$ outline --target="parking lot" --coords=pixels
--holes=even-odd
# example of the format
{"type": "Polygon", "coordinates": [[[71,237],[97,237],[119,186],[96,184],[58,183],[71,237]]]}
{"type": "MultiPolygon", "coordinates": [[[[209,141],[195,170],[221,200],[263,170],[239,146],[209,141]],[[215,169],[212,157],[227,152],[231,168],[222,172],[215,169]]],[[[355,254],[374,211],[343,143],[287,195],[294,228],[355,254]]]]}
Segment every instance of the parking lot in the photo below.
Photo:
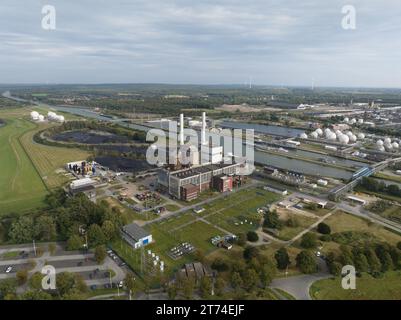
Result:
{"type": "Polygon", "coordinates": [[[10,247],[0,247],[0,280],[15,277],[18,270],[28,270],[30,274],[41,271],[44,265],[51,265],[56,268],[56,273],[67,272],[79,273],[91,289],[115,286],[121,282],[125,277],[126,270],[123,262],[116,256],[111,251],[102,264],[98,264],[94,257],[93,253],[89,253],[78,251],[66,251],[63,246],[58,244],[53,254],[50,253],[45,246],[41,246],[41,256],[35,256],[33,248],[20,246],[10,247]]]}

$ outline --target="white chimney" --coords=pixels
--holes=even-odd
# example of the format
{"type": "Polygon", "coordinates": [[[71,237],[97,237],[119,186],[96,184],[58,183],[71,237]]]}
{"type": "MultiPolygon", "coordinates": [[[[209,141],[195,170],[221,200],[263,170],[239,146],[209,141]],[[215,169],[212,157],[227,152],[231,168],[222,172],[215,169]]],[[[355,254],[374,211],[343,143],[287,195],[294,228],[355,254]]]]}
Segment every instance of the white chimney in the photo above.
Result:
{"type": "Polygon", "coordinates": [[[202,144],[205,145],[206,143],[206,112],[203,112],[202,115],[202,144]]]}
{"type": "Polygon", "coordinates": [[[184,145],[184,114],[180,114],[180,145],[184,145]]]}

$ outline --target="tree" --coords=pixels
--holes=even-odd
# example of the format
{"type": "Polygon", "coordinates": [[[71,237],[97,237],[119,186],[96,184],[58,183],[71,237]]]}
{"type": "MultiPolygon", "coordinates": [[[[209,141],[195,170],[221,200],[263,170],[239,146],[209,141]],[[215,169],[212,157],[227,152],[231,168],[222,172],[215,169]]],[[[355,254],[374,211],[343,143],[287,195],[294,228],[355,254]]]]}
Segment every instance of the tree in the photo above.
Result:
{"type": "Polygon", "coordinates": [[[348,265],[354,265],[353,256],[351,249],[347,246],[345,245],[341,245],[340,248],[341,254],[339,258],[339,260],[342,264],[343,266],[348,265]]]}
{"type": "Polygon", "coordinates": [[[296,263],[297,267],[301,270],[302,273],[309,274],[317,272],[318,268],[316,260],[313,254],[309,251],[303,250],[297,255],[296,259],[296,263]]]}
{"type": "Polygon", "coordinates": [[[205,299],[209,297],[211,294],[212,284],[210,278],[207,276],[205,276],[201,279],[200,284],[200,291],[201,297],[205,299]]]}
{"type": "Polygon", "coordinates": [[[41,290],[28,290],[18,297],[22,300],[52,300],[52,296],[48,293],[41,290]]]}
{"type": "Polygon", "coordinates": [[[62,297],[74,294],[75,296],[83,293],[87,292],[87,287],[84,281],[80,275],[68,272],[63,272],[57,275],[57,289],[59,293],[62,297]]]}
{"type": "Polygon", "coordinates": [[[218,257],[213,261],[212,266],[211,264],[212,269],[216,270],[220,272],[224,272],[229,270],[229,266],[226,261],[225,262],[222,258],[218,257]]]}
{"type": "Polygon", "coordinates": [[[394,269],[392,268],[394,267],[393,262],[390,254],[387,250],[387,247],[381,244],[377,246],[375,251],[381,263],[382,268],[381,271],[384,272],[394,269]]]}
{"type": "Polygon", "coordinates": [[[89,245],[93,247],[96,246],[101,245],[106,243],[106,238],[100,226],[96,224],[92,224],[89,228],[87,233],[88,237],[89,245]]]}
{"type": "Polygon", "coordinates": [[[258,285],[259,279],[258,273],[253,269],[247,269],[244,274],[244,284],[246,288],[250,291],[252,290],[258,285]]]}
{"type": "Polygon", "coordinates": [[[231,278],[231,284],[234,289],[237,289],[242,287],[243,285],[243,280],[239,272],[233,272],[231,278]]]}
{"type": "Polygon", "coordinates": [[[259,251],[257,247],[253,247],[249,246],[244,249],[243,254],[244,259],[249,261],[250,260],[253,258],[254,258],[258,257],[259,253],[259,251]]]}
{"type": "Polygon", "coordinates": [[[184,297],[185,298],[189,300],[192,299],[195,286],[195,282],[193,278],[186,278],[182,280],[181,285],[182,293],[184,297]]]}
{"type": "Polygon", "coordinates": [[[125,278],[124,283],[128,290],[133,294],[136,290],[137,289],[136,280],[133,274],[131,273],[127,273],[125,278]]]}
{"type": "Polygon", "coordinates": [[[22,285],[26,283],[28,279],[28,271],[25,269],[20,269],[22,270],[18,270],[16,274],[16,277],[18,285],[22,285]]]}
{"type": "Polygon", "coordinates": [[[16,294],[16,290],[17,284],[16,279],[11,278],[9,279],[1,280],[0,283],[0,300],[6,299],[6,296],[11,295],[9,296],[13,296],[16,294]]]}
{"type": "Polygon", "coordinates": [[[178,290],[177,286],[174,284],[169,284],[167,288],[168,299],[171,300],[175,300],[176,296],[177,296],[178,290]]]}
{"type": "Polygon", "coordinates": [[[265,214],[264,222],[263,226],[266,228],[277,229],[281,229],[282,227],[282,223],[279,219],[279,217],[278,213],[274,210],[272,211],[270,211],[265,214]]]}
{"type": "Polygon", "coordinates": [[[226,282],[225,281],[222,277],[218,276],[216,279],[215,284],[215,294],[218,296],[222,296],[224,294],[224,290],[226,286],[226,282]]]}
{"type": "Polygon", "coordinates": [[[338,261],[334,261],[328,264],[328,268],[330,273],[335,276],[339,276],[341,273],[342,267],[341,263],[337,262],[338,261]]]}
{"type": "Polygon", "coordinates": [[[112,221],[108,220],[107,220],[105,221],[104,221],[101,228],[105,237],[107,241],[112,241],[117,235],[118,237],[118,228],[112,221]]]}
{"type": "Polygon", "coordinates": [[[263,287],[265,288],[270,284],[274,277],[276,273],[277,269],[276,270],[276,265],[269,260],[262,263],[261,264],[261,268],[259,274],[260,281],[263,287]]]}
{"type": "Polygon", "coordinates": [[[355,267],[358,272],[368,272],[369,270],[369,265],[368,261],[366,257],[363,253],[359,253],[354,257],[355,267]]]}
{"type": "Polygon", "coordinates": [[[30,278],[28,283],[30,288],[36,290],[41,290],[42,288],[42,280],[44,276],[39,272],[35,272],[30,278]]]}
{"type": "Polygon", "coordinates": [[[285,269],[290,265],[290,259],[286,248],[284,247],[283,247],[276,251],[275,256],[275,257],[277,264],[278,269],[284,270],[285,269]]]}
{"type": "Polygon", "coordinates": [[[56,224],[53,218],[49,216],[43,215],[36,219],[35,224],[35,229],[34,234],[35,238],[44,241],[50,241],[55,240],[57,235],[56,228],[56,224]]]}
{"type": "Polygon", "coordinates": [[[317,236],[313,233],[309,233],[311,232],[307,233],[302,236],[301,243],[300,243],[303,248],[307,249],[311,249],[316,247],[317,245],[317,236]]]}
{"type": "Polygon", "coordinates": [[[373,274],[379,273],[381,270],[381,263],[377,256],[375,252],[372,248],[366,248],[365,251],[365,255],[367,259],[369,266],[370,272],[373,274]]]}
{"type": "Polygon", "coordinates": [[[317,231],[322,234],[326,235],[331,233],[331,229],[330,226],[323,222],[319,223],[317,227],[317,231]]]}
{"type": "Polygon", "coordinates": [[[10,240],[15,243],[21,243],[32,242],[32,241],[34,237],[34,226],[33,217],[24,216],[19,218],[11,224],[9,235],[10,240]]]}
{"type": "Polygon", "coordinates": [[[253,231],[249,231],[247,234],[247,240],[251,242],[257,242],[259,239],[259,237],[257,233],[253,231]]]}
{"type": "Polygon", "coordinates": [[[78,250],[83,248],[83,244],[84,244],[80,236],[76,235],[73,235],[68,239],[67,244],[67,250],[78,250]]]}
{"type": "Polygon", "coordinates": [[[107,255],[106,248],[104,245],[100,245],[95,248],[95,254],[94,252],[95,258],[98,264],[102,264],[104,261],[107,255]]]}

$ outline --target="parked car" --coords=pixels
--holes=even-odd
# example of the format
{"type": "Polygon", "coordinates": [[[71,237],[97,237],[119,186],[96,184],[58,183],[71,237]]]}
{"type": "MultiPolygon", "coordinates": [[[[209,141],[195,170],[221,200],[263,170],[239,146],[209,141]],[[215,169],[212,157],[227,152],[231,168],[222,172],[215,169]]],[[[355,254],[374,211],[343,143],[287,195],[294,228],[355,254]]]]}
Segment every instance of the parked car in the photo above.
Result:
{"type": "Polygon", "coordinates": [[[97,289],[97,285],[91,285],[90,288],[92,290],[96,290],[97,289]]]}
{"type": "Polygon", "coordinates": [[[5,271],[6,273],[10,273],[12,271],[13,267],[12,266],[8,266],[5,271]]]}

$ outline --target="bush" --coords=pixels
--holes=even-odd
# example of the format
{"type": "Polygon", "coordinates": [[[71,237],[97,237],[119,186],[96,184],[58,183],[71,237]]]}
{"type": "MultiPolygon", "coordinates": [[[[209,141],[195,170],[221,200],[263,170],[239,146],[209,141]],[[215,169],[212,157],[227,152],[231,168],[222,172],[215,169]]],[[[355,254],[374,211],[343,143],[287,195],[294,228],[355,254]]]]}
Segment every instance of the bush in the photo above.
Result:
{"type": "Polygon", "coordinates": [[[253,258],[257,258],[259,256],[259,252],[258,248],[248,246],[250,247],[245,248],[243,254],[244,259],[249,260],[251,260],[253,258]]]}
{"type": "Polygon", "coordinates": [[[300,226],[298,219],[294,218],[296,217],[292,217],[290,218],[286,221],[286,225],[291,228],[295,228],[300,226]]]}
{"type": "Polygon", "coordinates": [[[301,241],[301,246],[306,249],[311,249],[316,247],[317,245],[317,238],[315,234],[313,233],[307,233],[303,235],[301,241]]]}
{"type": "Polygon", "coordinates": [[[257,233],[253,231],[249,231],[247,234],[247,240],[251,242],[257,242],[259,239],[259,237],[257,233]]]}
{"type": "Polygon", "coordinates": [[[327,242],[330,242],[332,239],[331,235],[327,234],[323,235],[319,238],[321,241],[327,242]]]}
{"type": "Polygon", "coordinates": [[[330,226],[323,222],[321,223],[319,223],[317,227],[317,231],[322,234],[325,234],[326,235],[331,233],[331,229],[330,226]]]}
{"type": "Polygon", "coordinates": [[[297,267],[301,270],[302,273],[309,274],[317,272],[318,268],[315,258],[311,252],[304,250],[299,253],[296,258],[296,263],[297,267]]]}
{"type": "Polygon", "coordinates": [[[216,258],[212,264],[212,266],[211,264],[212,269],[216,270],[220,272],[228,271],[229,270],[229,266],[224,260],[220,258],[216,258]]]}

